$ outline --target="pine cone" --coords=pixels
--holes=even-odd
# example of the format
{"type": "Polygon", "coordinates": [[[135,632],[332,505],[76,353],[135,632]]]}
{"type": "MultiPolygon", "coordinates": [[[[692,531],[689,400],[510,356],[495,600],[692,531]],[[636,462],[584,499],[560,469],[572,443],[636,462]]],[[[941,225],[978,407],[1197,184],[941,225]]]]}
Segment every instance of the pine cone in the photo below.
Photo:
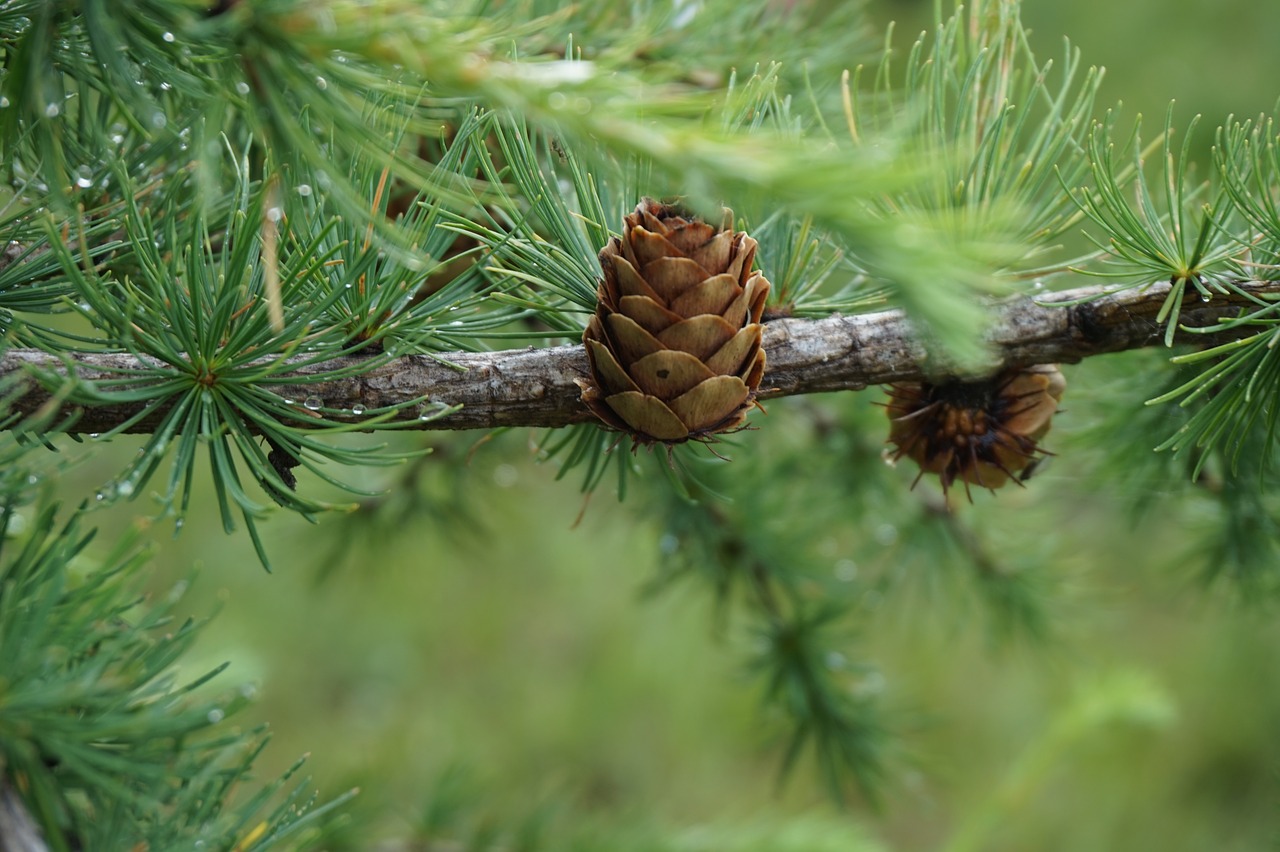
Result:
{"type": "Polygon", "coordinates": [[[724,209],[724,224],[717,229],[675,206],[645,198],[625,220],[622,238],[612,238],[599,255],[604,276],[597,290],[598,306],[584,334],[591,370],[590,380],[582,383],[584,403],[609,427],[630,433],[639,443],[708,441],[713,435],[741,428],[766,366],[760,320],[770,285],[760,272],[751,272],[757,242],[743,232],[732,232],[733,212],[724,209]]]}
{"type": "Polygon", "coordinates": [[[887,411],[891,422],[889,440],[897,446],[891,458],[910,457],[922,468],[916,482],[926,473],[939,474],[944,492],[957,480],[983,487],[994,490],[1027,469],[1045,454],[1037,445],[1049,429],[1066,381],[1055,364],[1005,371],[993,379],[975,382],[901,383],[891,386],[887,411]]]}

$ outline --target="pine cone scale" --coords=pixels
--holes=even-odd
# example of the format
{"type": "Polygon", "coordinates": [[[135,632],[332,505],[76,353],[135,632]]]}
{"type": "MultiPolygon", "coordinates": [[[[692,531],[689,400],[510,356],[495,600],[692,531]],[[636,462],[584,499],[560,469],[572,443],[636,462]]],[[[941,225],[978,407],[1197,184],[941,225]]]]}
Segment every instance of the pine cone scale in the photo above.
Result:
{"type": "Polygon", "coordinates": [[[728,420],[747,400],[750,390],[741,379],[731,376],[716,376],[706,380],[671,401],[668,406],[692,432],[713,430],[728,420]]]}
{"type": "Polygon", "coordinates": [[[1023,403],[1008,416],[1008,428],[1013,432],[1025,435],[1034,440],[1039,440],[1047,433],[1051,419],[1056,410],[1056,403],[1062,396],[1065,386],[1065,381],[1060,372],[1029,372],[1021,375],[1011,383],[1006,392],[1023,403]]]}
{"type": "Polygon", "coordinates": [[[643,228],[634,228],[631,239],[632,255],[627,258],[642,274],[647,266],[664,258],[680,258],[685,256],[682,251],[661,233],[647,230],[643,228]]]}
{"type": "Polygon", "coordinates": [[[646,199],[626,218],[622,238],[614,237],[599,255],[603,275],[597,291],[597,309],[584,334],[591,371],[590,381],[582,382],[584,403],[608,426],[631,433],[640,443],[708,440],[713,434],[739,428],[751,407],[764,370],[760,320],[770,285],[759,272],[750,271],[757,243],[744,233],[732,231],[732,214],[727,212],[723,227],[699,221],[673,206],[646,199]]]}
{"type": "Polygon", "coordinates": [[[703,269],[709,271],[714,270],[727,269],[730,262],[733,242],[731,232],[722,232],[706,244],[689,253],[690,258],[703,269]]]}
{"type": "MultiPolygon", "coordinates": [[[[603,303],[606,298],[612,298],[615,290],[620,297],[643,297],[651,299],[655,304],[663,304],[665,300],[653,289],[632,264],[622,257],[615,255],[610,258],[610,268],[615,274],[611,277],[606,270],[605,283],[609,286],[606,292],[600,296],[603,303]]],[[[606,303],[612,309],[615,303],[606,303]]]]}
{"type": "Polygon", "coordinates": [[[652,299],[640,296],[623,296],[619,302],[618,310],[633,320],[652,335],[658,337],[670,327],[683,321],[681,316],[663,307],[652,299]]]}
{"type": "Polygon", "coordinates": [[[725,309],[722,314],[727,321],[736,328],[744,325],[749,317],[759,317],[763,310],[764,304],[768,294],[767,282],[764,290],[759,290],[754,278],[737,298],[733,300],[725,309]]]}
{"type": "Polygon", "coordinates": [[[701,360],[686,352],[671,350],[664,350],[647,355],[631,366],[630,375],[642,392],[663,399],[673,399],[716,376],[701,360]]]}
{"type": "MultiPolygon", "coordinates": [[[[670,303],[692,288],[709,279],[709,273],[694,261],[683,257],[666,257],[654,261],[642,267],[641,274],[663,302],[670,303]]],[[[731,284],[738,284],[731,276],[724,276],[731,284]]]]}
{"type": "Polygon", "coordinates": [[[657,335],[656,339],[666,347],[685,351],[704,361],[716,354],[735,334],[734,328],[723,317],[712,314],[704,314],[672,325],[657,335]]]}
{"type": "Polygon", "coordinates": [[[754,364],[756,352],[759,348],[759,340],[747,327],[740,331],[707,360],[707,366],[715,373],[725,375],[737,375],[749,384],[747,375],[743,375],[743,368],[754,364]]]}
{"type": "Polygon", "coordinates": [[[690,431],[681,418],[658,398],[634,390],[609,396],[606,401],[612,413],[601,417],[623,431],[635,430],[658,441],[675,442],[687,440],[690,431]]]}
{"type": "Polygon", "coordinates": [[[609,343],[622,364],[632,363],[654,352],[660,351],[665,348],[657,339],[631,318],[621,313],[613,313],[606,320],[609,343]]]}
{"type": "Polygon", "coordinates": [[[587,347],[589,360],[592,372],[601,378],[601,384],[614,392],[633,391],[639,391],[639,388],[620,365],[606,346],[596,340],[588,340],[587,347]]]}
{"type": "Polygon", "coordinates": [[[670,309],[683,316],[690,317],[702,314],[722,314],[741,293],[741,287],[737,279],[732,276],[725,274],[701,280],[670,302],[670,309]]]}

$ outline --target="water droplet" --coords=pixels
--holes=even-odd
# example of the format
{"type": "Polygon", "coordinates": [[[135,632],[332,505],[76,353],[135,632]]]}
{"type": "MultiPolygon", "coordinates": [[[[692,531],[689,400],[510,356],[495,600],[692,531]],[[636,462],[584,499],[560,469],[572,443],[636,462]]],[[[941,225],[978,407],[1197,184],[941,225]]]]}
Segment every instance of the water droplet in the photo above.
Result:
{"type": "Polygon", "coordinates": [[[367,408],[362,404],[358,403],[353,406],[351,410],[353,415],[359,416],[364,414],[367,408]]]}
{"type": "Polygon", "coordinates": [[[94,432],[92,432],[87,435],[91,439],[97,439],[100,437],[100,433],[94,432]]]}
{"type": "Polygon", "coordinates": [[[95,493],[94,497],[97,502],[102,502],[107,499],[107,495],[104,491],[100,490],[95,493]]]}
{"type": "Polygon", "coordinates": [[[678,537],[672,533],[667,533],[660,538],[658,546],[661,553],[665,555],[669,555],[673,554],[678,550],[680,542],[678,537]]]}
{"type": "Polygon", "coordinates": [[[299,196],[304,197],[309,197],[312,193],[312,187],[308,184],[300,184],[296,190],[299,196]]]}
{"type": "Polygon", "coordinates": [[[51,103],[46,106],[44,113],[47,118],[55,118],[60,114],[61,110],[60,106],[55,103],[51,103]]]}
{"type": "Polygon", "coordinates": [[[240,687],[239,691],[242,697],[251,700],[255,699],[258,694],[258,689],[256,685],[252,683],[245,683],[240,687]]]}
{"type": "Polygon", "coordinates": [[[836,562],[833,572],[836,579],[842,582],[851,582],[856,578],[858,571],[858,566],[852,559],[842,559],[836,562]]]}
{"type": "Polygon", "coordinates": [[[135,487],[134,483],[128,480],[120,482],[117,491],[120,496],[128,497],[133,494],[135,487]]]}
{"type": "Polygon", "coordinates": [[[419,420],[425,422],[436,418],[448,410],[449,406],[441,402],[426,402],[419,409],[419,420]]]}
{"type": "Polygon", "coordinates": [[[1204,292],[1206,293],[1201,293],[1200,297],[1201,301],[1206,303],[1211,300],[1211,294],[1204,292]]]}
{"type": "Polygon", "coordinates": [[[837,651],[829,651],[825,656],[825,663],[828,668],[832,670],[840,670],[844,668],[846,663],[846,656],[837,651]]]}
{"type": "Polygon", "coordinates": [[[167,125],[167,117],[162,111],[155,111],[151,117],[151,123],[154,128],[161,129],[167,125]]]}
{"type": "Polygon", "coordinates": [[[875,530],[875,538],[881,545],[888,546],[896,542],[898,535],[898,530],[893,524],[887,523],[883,523],[875,530]]]}
{"type": "Polygon", "coordinates": [[[284,214],[282,208],[274,206],[267,209],[266,216],[271,222],[278,222],[282,219],[284,214]]]}
{"type": "Polygon", "coordinates": [[[8,98],[4,96],[0,96],[0,108],[6,108],[10,106],[10,102],[8,98]]]}
{"type": "Polygon", "coordinates": [[[167,31],[163,33],[162,38],[165,42],[170,43],[175,43],[175,35],[171,32],[167,31]]]}
{"type": "Polygon", "coordinates": [[[218,708],[215,708],[208,711],[207,716],[208,721],[213,724],[216,724],[222,721],[225,717],[224,711],[218,708]]]}
{"type": "Polygon", "coordinates": [[[313,411],[318,411],[323,407],[324,403],[322,399],[314,395],[306,397],[303,404],[306,409],[313,411]]]}
{"type": "Polygon", "coordinates": [[[13,512],[9,516],[6,528],[4,532],[8,536],[17,536],[22,534],[27,528],[27,520],[26,516],[18,512],[13,512]]]}
{"type": "Polygon", "coordinates": [[[175,529],[175,533],[181,531],[185,524],[185,518],[179,516],[174,523],[175,529]]]}
{"type": "Polygon", "coordinates": [[[89,188],[92,184],[92,172],[88,166],[82,165],[77,170],[76,185],[81,188],[89,188]]]}
{"type": "Polygon", "coordinates": [[[237,92],[242,95],[247,95],[250,91],[250,87],[248,83],[244,81],[238,81],[235,87],[237,92]]]}
{"type": "Polygon", "coordinates": [[[880,694],[885,690],[886,680],[880,671],[869,671],[856,683],[850,689],[855,696],[864,697],[880,694]]]}
{"type": "Polygon", "coordinates": [[[498,465],[493,472],[493,479],[496,485],[502,488],[509,488],[515,485],[519,478],[519,473],[517,468],[510,464],[503,463],[498,465]]]}
{"type": "Polygon", "coordinates": [[[317,76],[315,79],[315,83],[318,88],[322,90],[327,89],[328,84],[326,79],[322,76],[317,76]]]}
{"type": "Polygon", "coordinates": [[[170,603],[175,603],[181,599],[185,594],[189,587],[189,583],[185,580],[179,582],[174,585],[169,594],[168,599],[170,603]]]}

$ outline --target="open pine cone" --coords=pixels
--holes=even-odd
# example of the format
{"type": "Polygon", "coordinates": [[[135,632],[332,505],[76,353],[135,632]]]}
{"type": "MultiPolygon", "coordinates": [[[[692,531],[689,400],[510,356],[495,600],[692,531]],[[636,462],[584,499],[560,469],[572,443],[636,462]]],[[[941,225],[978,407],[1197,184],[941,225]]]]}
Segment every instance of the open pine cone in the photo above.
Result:
{"type": "Polygon", "coordinates": [[[733,213],[726,209],[722,226],[712,226],[676,207],[646,198],[625,218],[622,238],[613,237],[599,254],[603,275],[597,291],[598,307],[583,336],[592,372],[583,386],[582,401],[609,427],[630,433],[639,443],[709,440],[713,435],[740,428],[754,400],[765,366],[760,320],[770,285],[760,272],[751,272],[757,242],[743,232],[732,232],[733,213]]]}
{"type": "Polygon", "coordinates": [[[1011,480],[1018,482],[1044,453],[1038,443],[1048,431],[1065,387],[1065,379],[1056,365],[1041,365],[1005,371],[993,379],[969,382],[901,383],[891,386],[887,411],[891,422],[889,441],[897,446],[891,458],[911,457],[922,469],[916,481],[926,473],[938,474],[945,492],[957,479],[963,482],[967,491],[970,484],[993,490],[1011,480]]]}

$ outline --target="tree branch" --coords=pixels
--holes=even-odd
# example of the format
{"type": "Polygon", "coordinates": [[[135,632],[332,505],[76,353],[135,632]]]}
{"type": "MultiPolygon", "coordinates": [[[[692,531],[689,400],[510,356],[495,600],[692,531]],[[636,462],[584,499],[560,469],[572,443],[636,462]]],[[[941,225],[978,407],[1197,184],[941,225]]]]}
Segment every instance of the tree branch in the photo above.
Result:
{"type": "MultiPolygon", "coordinates": [[[[587,375],[587,360],[582,345],[549,348],[405,357],[351,377],[305,385],[306,395],[319,397],[327,409],[378,408],[427,397],[434,403],[463,406],[458,412],[421,424],[421,428],[453,430],[501,427],[555,427],[593,419],[581,402],[578,381],[587,375]]],[[[760,399],[819,392],[862,389],[870,385],[948,375],[947,365],[933,359],[901,310],[849,316],[837,315],[817,320],[781,319],[765,324],[767,369],[759,395],[760,399]]],[[[989,372],[1034,364],[1076,362],[1090,356],[1159,344],[1164,330],[1155,319],[1172,285],[1160,283],[1110,294],[1101,286],[1015,299],[993,306],[993,321],[987,335],[994,354],[989,372]]],[[[81,408],[58,401],[55,388],[33,384],[13,407],[24,415],[55,405],[64,414],[79,414],[73,429],[86,433],[107,431],[140,411],[142,403],[113,403],[81,408]]],[[[1207,304],[1194,297],[1184,304],[1179,323],[1190,328],[1206,327],[1258,306],[1257,298],[1280,299],[1280,282],[1252,281],[1238,284],[1240,293],[1216,294],[1207,304]]],[[[77,380],[90,383],[121,377],[123,370],[140,366],[132,356],[116,354],[78,354],[72,363],[77,380]]],[[[0,379],[34,368],[66,375],[63,362],[43,351],[14,349],[0,357],[0,379]]],[[[313,375],[358,362],[358,357],[300,367],[295,376],[313,375]]],[[[152,432],[164,409],[159,407],[129,429],[134,432],[152,432]]],[[[285,399],[298,397],[298,386],[267,386],[285,399]]],[[[1178,331],[1177,340],[1204,344],[1214,339],[1178,331]]],[[[334,419],[358,423],[362,415],[325,413],[334,419]]],[[[417,420],[417,411],[407,410],[400,415],[404,421],[417,420]]],[[[311,414],[298,402],[300,417],[311,414]]]]}

